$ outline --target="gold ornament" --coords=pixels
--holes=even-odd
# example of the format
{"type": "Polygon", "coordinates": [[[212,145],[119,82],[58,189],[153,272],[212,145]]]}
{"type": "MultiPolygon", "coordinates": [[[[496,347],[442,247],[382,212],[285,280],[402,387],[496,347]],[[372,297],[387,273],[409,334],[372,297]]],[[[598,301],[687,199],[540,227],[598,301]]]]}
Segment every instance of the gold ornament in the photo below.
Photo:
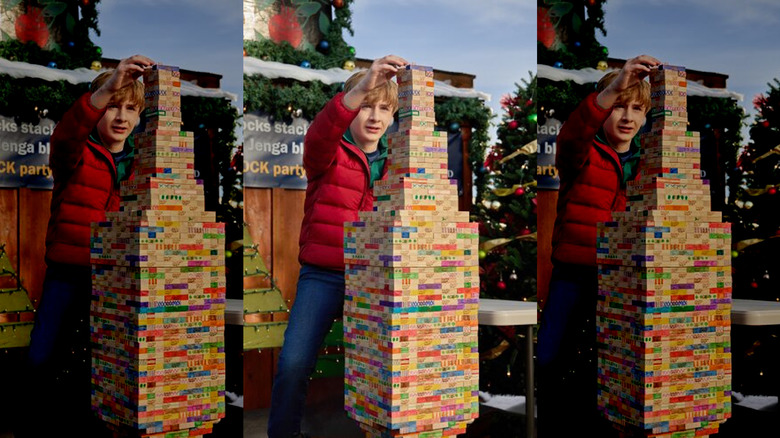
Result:
{"type": "Polygon", "coordinates": [[[343,69],[346,70],[350,71],[354,70],[356,66],[354,61],[350,60],[347,60],[343,65],[343,69]]]}
{"type": "Polygon", "coordinates": [[[91,63],[90,69],[95,70],[93,71],[98,71],[102,69],[102,64],[101,62],[96,60],[91,63]]]}
{"type": "Polygon", "coordinates": [[[608,66],[607,62],[602,60],[603,61],[599,61],[596,68],[599,70],[604,71],[606,71],[608,67],[608,66]]]}

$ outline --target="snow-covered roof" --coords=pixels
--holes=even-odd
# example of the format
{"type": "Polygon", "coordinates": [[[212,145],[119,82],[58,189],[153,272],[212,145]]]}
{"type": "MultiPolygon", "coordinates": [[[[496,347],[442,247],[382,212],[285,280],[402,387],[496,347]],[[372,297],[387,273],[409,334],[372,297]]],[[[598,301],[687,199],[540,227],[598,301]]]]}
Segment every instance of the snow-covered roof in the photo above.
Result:
{"type": "MultiPolygon", "coordinates": [[[[252,57],[244,57],[244,65],[243,72],[247,75],[260,75],[271,79],[284,78],[305,82],[316,80],[329,84],[344,82],[360,68],[352,71],[339,68],[332,68],[325,70],[319,70],[271,61],[266,61],[252,57]]],[[[471,88],[457,88],[445,82],[435,80],[435,96],[471,98],[477,98],[487,101],[491,100],[491,95],[471,88]]]]}
{"type": "MultiPolygon", "coordinates": [[[[579,70],[570,70],[539,64],[537,68],[538,77],[556,81],[561,81],[570,80],[580,84],[591,83],[595,83],[599,81],[601,77],[612,70],[603,71],[592,68],[586,68],[579,70]]],[[[687,84],[687,94],[690,96],[698,96],[724,98],[730,98],[740,101],[744,100],[744,95],[725,89],[719,89],[709,88],[696,82],[690,81],[687,84]]]]}
{"type": "MultiPolygon", "coordinates": [[[[12,61],[0,57],[0,73],[7,74],[15,78],[31,77],[49,81],[66,81],[73,84],[88,83],[92,81],[102,71],[96,71],[86,68],[80,68],[72,70],[63,70],[24,62],[12,61]]],[[[226,98],[234,101],[238,98],[235,94],[219,89],[207,88],[203,88],[186,81],[181,81],[181,95],[186,96],[206,97],[215,98],[226,98]]]]}

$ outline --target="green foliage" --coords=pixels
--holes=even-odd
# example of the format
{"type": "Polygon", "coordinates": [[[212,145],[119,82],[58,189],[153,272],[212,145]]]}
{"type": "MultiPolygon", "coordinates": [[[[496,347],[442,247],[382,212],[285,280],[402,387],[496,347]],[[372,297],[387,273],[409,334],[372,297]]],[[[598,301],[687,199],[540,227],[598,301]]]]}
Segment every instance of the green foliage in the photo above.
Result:
{"type": "Polygon", "coordinates": [[[729,218],[732,223],[733,241],[739,254],[733,259],[734,275],[734,297],[776,301],[780,287],[780,276],[776,275],[780,259],[780,217],[777,206],[780,199],[780,121],[780,81],[774,78],[766,94],[758,95],[753,101],[757,114],[750,128],[750,141],[746,146],[733,169],[729,183],[730,193],[729,218]]]}
{"type": "Polygon", "coordinates": [[[97,20],[97,5],[101,0],[93,0],[86,2],[79,0],[24,0],[20,2],[11,0],[3,0],[4,7],[10,7],[16,4],[20,4],[22,8],[33,7],[41,7],[48,26],[53,36],[55,32],[59,35],[61,44],[57,44],[53,40],[51,50],[43,50],[34,42],[23,43],[15,39],[9,39],[0,42],[0,57],[10,60],[48,66],[52,61],[58,69],[73,69],[81,67],[90,67],[93,61],[99,61],[102,57],[102,50],[91,42],[89,38],[89,31],[92,30],[100,36],[97,20]]]}
{"type": "Polygon", "coordinates": [[[571,69],[579,69],[587,67],[595,68],[598,62],[607,59],[608,49],[596,41],[596,30],[606,36],[604,24],[603,0],[537,0],[538,6],[550,9],[550,18],[555,28],[559,44],[548,49],[541,42],[537,43],[537,60],[539,64],[550,65],[562,64],[562,68],[571,69]]]}
{"type": "Polygon", "coordinates": [[[515,92],[502,98],[501,102],[505,112],[498,130],[499,143],[491,149],[486,161],[487,172],[477,189],[481,201],[474,205],[473,213],[480,223],[480,242],[492,241],[496,239],[516,239],[488,251],[480,265],[482,269],[481,275],[482,295],[491,298],[535,300],[536,294],[536,238],[531,238],[536,231],[535,177],[536,167],[535,155],[532,149],[521,149],[528,143],[535,140],[537,131],[536,101],[537,81],[535,76],[529,73],[529,79],[517,84],[515,92]],[[503,282],[504,288],[499,287],[499,282],[503,282]]]}
{"type": "MultiPolygon", "coordinates": [[[[481,170],[489,140],[488,130],[492,115],[490,109],[481,100],[469,98],[437,98],[435,104],[436,119],[439,129],[448,128],[455,123],[470,127],[472,131],[469,143],[469,161],[472,172],[475,178],[475,184],[478,188],[484,179],[484,175],[481,170]]],[[[476,198],[479,202],[479,191],[476,198]]]]}
{"type": "Polygon", "coordinates": [[[538,80],[539,92],[538,106],[539,116],[539,123],[544,124],[547,118],[554,118],[563,121],[567,119],[569,115],[586,96],[595,90],[595,83],[577,84],[572,81],[553,81],[542,78],[538,80]]]}
{"type": "Polygon", "coordinates": [[[8,117],[12,117],[21,122],[36,123],[45,112],[45,116],[54,120],[59,120],[64,113],[80,95],[88,90],[88,84],[72,84],[66,81],[46,81],[39,79],[26,77],[22,78],[14,78],[8,75],[0,74],[0,114],[8,117]]]}
{"type": "Polygon", "coordinates": [[[226,241],[230,242],[241,239],[242,233],[243,213],[240,205],[243,196],[242,187],[242,168],[234,162],[236,137],[235,130],[239,115],[237,110],[227,99],[223,99],[189,96],[183,96],[182,101],[182,121],[186,130],[197,130],[201,133],[209,136],[211,144],[211,162],[218,173],[219,183],[223,192],[217,205],[208,205],[209,209],[217,212],[217,221],[226,223],[226,241]]]}
{"type": "Polygon", "coordinates": [[[335,84],[327,85],[319,81],[303,82],[291,80],[270,79],[257,75],[249,76],[244,74],[244,98],[245,112],[252,112],[261,110],[276,119],[290,121],[297,109],[301,109],[301,116],[310,120],[322,109],[329,99],[336,95],[343,84],[335,84]]]}
{"type": "MultiPolygon", "coordinates": [[[[476,189],[481,202],[475,204],[472,211],[473,219],[479,222],[481,248],[487,253],[480,261],[480,295],[484,298],[536,301],[536,198],[535,185],[536,157],[531,148],[525,146],[537,138],[537,78],[529,72],[529,78],[516,85],[514,93],[502,97],[501,102],[504,112],[498,130],[499,142],[492,148],[485,162],[486,171],[476,189]],[[489,242],[505,242],[491,249],[486,246],[489,242]]],[[[480,370],[480,388],[489,392],[511,393],[525,386],[524,364],[514,346],[525,343],[512,328],[481,327],[479,333],[481,357],[480,370]]]]}
{"type": "Polygon", "coordinates": [[[354,49],[344,41],[343,34],[345,30],[354,35],[351,25],[351,4],[354,0],[345,0],[342,8],[334,8],[333,18],[329,25],[325,26],[323,21],[328,21],[323,14],[319,14],[320,30],[327,27],[327,32],[323,32],[323,39],[329,43],[329,48],[326,53],[313,50],[297,50],[286,42],[278,44],[271,40],[261,38],[257,41],[244,40],[244,48],[246,55],[265,60],[300,66],[303,61],[308,61],[313,69],[325,69],[337,67],[342,67],[345,61],[355,59],[354,49]]]}

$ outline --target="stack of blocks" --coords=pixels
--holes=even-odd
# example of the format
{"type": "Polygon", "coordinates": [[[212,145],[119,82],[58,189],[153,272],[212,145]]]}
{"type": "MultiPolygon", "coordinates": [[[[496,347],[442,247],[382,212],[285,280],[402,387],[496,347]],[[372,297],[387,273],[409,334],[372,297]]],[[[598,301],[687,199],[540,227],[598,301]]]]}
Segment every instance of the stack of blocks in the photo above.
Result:
{"type": "Polygon", "coordinates": [[[468,213],[458,211],[457,182],[447,178],[447,133],[435,131],[433,72],[430,67],[406,66],[398,71],[399,99],[399,130],[389,135],[388,176],[374,185],[375,202],[373,211],[360,213],[359,221],[345,223],[346,294],[344,310],[345,378],[345,407],[349,416],[358,421],[369,437],[438,437],[459,435],[478,415],[478,374],[477,321],[479,288],[477,223],[468,223],[468,213]]]}
{"type": "Polygon", "coordinates": [[[91,258],[93,269],[93,298],[91,310],[92,370],[92,407],[102,419],[118,428],[133,429],[138,436],[171,438],[200,436],[211,432],[213,425],[225,415],[224,311],[225,307],[224,224],[216,222],[215,213],[205,211],[202,183],[195,179],[193,134],[181,131],[179,68],[156,65],[144,72],[146,130],[135,137],[136,150],[134,179],[121,183],[121,211],[107,213],[106,222],[92,223],[91,258]]]}
{"type": "Polygon", "coordinates": [[[605,416],[625,429],[641,430],[642,435],[657,437],[698,437],[717,433],[720,424],[731,416],[730,313],[731,309],[730,224],[722,222],[721,213],[710,211],[710,192],[706,180],[700,179],[699,133],[686,131],[687,111],[686,75],[683,68],[663,65],[651,73],[651,131],[643,135],[639,180],[627,184],[628,211],[613,213],[612,221],[598,225],[597,256],[599,267],[599,298],[597,312],[599,406],[605,416]]]}

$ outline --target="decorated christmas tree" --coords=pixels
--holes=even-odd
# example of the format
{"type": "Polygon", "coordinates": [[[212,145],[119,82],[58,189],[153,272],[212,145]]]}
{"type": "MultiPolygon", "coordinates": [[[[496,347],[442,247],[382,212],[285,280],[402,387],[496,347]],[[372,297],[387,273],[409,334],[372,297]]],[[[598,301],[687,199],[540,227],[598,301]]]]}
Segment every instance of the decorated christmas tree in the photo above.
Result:
{"type": "MultiPolygon", "coordinates": [[[[537,125],[536,101],[537,81],[534,75],[516,86],[516,91],[502,97],[501,104],[504,111],[498,130],[498,143],[490,148],[481,172],[482,177],[477,183],[477,195],[480,200],[472,208],[473,220],[479,221],[480,247],[480,297],[510,300],[536,301],[536,161],[535,157],[537,125]]],[[[480,352],[480,390],[495,394],[507,394],[525,387],[526,370],[518,346],[524,344],[513,327],[494,327],[480,326],[479,338],[480,352]]],[[[491,434],[498,436],[516,436],[518,417],[508,416],[502,420],[491,422],[491,434]]]]}
{"type": "Polygon", "coordinates": [[[759,95],[753,101],[757,114],[750,130],[750,140],[738,160],[736,168],[738,172],[730,182],[731,199],[735,242],[735,295],[745,298],[777,301],[780,297],[780,276],[774,275],[780,263],[780,215],[777,208],[780,197],[777,193],[780,188],[780,113],[776,108],[780,108],[780,81],[774,78],[774,83],[770,83],[768,93],[759,95]]]}
{"type": "MultiPolygon", "coordinates": [[[[734,232],[732,251],[733,265],[734,298],[770,301],[780,301],[780,276],[777,271],[780,264],[780,217],[777,206],[780,199],[780,112],[780,80],[775,79],[768,84],[769,92],[755,96],[753,103],[757,113],[749,131],[750,141],[741,152],[735,166],[730,167],[728,212],[734,232]]],[[[735,373],[734,390],[754,394],[776,394],[780,386],[780,376],[769,364],[776,363],[780,356],[780,345],[777,328],[769,326],[753,330],[734,330],[734,367],[741,372],[735,373]]]]}

